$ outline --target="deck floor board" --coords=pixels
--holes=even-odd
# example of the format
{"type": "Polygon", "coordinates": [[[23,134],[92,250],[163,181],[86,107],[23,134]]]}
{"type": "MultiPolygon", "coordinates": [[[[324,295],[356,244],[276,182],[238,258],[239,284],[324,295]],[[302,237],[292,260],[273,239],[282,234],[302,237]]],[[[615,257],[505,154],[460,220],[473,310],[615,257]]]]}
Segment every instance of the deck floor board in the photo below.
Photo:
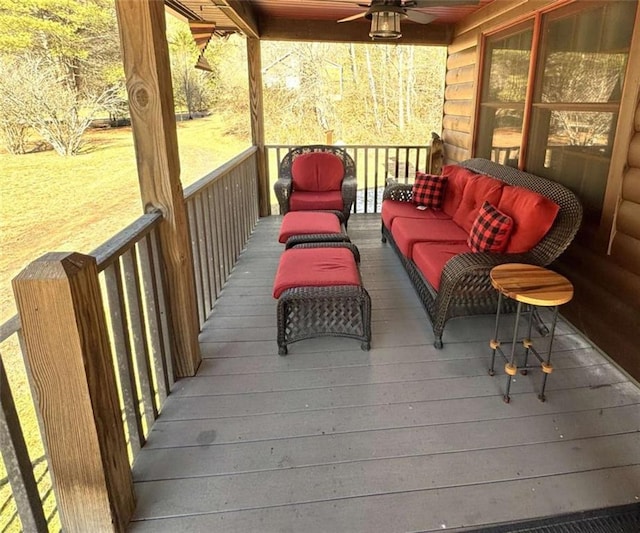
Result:
{"type": "MultiPolygon", "coordinates": [[[[363,282],[372,297],[372,348],[364,353],[354,339],[324,337],[291,344],[288,357],[277,356],[275,307],[270,291],[282,247],[276,239],[281,217],[262,218],[234,268],[200,336],[203,361],[196,377],[178,380],[133,467],[137,506],[129,531],[316,532],[377,532],[453,530],[640,501],[640,388],[564,320],[560,320],[554,342],[554,371],[547,384],[547,402],[539,402],[540,372],[518,377],[512,388],[512,403],[501,402],[505,375],[487,375],[494,318],[487,316],[451,320],[444,332],[445,349],[435,350],[430,324],[397,257],[388,245],[380,243],[379,215],[354,215],[349,222],[349,235],[360,251],[363,282]]],[[[504,323],[504,334],[510,333],[510,316],[504,323]]]]}

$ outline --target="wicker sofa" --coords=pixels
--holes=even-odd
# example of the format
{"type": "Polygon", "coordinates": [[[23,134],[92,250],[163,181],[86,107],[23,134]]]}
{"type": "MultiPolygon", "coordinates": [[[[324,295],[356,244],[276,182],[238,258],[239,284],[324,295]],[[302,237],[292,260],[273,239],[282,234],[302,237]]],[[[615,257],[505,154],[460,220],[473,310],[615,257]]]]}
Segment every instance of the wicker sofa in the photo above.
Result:
{"type": "MultiPolygon", "coordinates": [[[[491,284],[489,274],[494,266],[504,263],[524,263],[546,266],[553,262],[570,244],[578,231],[582,218],[582,207],[576,196],[564,186],[540,177],[484,159],[476,158],[443,169],[443,176],[457,166],[468,170],[474,177],[470,182],[479,182],[475,177],[476,173],[500,180],[499,187],[515,186],[509,191],[520,191],[524,188],[542,195],[559,206],[554,218],[549,221],[550,228],[531,249],[517,253],[472,252],[463,239],[464,230],[457,227],[453,222],[455,215],[429,210],[416,211],[412,197],[412,185],[391,183],[385,188],[382,206],[382,240],[391,244],[400,258],[432,323],[436,348],[443,348],[443,331],[448,320],[455,317],[496,313],[497,295],[491,284]],[[440,243],[421,243],[421,239],[428,240],[429,225],[434,227],[440,243]],[[419,262],[415,246],[421,246],[428,251],[430,246],[437,252],[430,256],[423,253],[419,262]],[[419,229],[413,241],[409,242],[405,232],[419,229]],[[444,233],[437,228],[448,228],[444,233]],[[415,247],[416,257],[411,256],[415,247]],[[425,261],[433,263],[425,267],[425,261]]],[[[525,208],[516,213],[520,218],[537,210],[525,208]]],[[[444,196],[455,194],[451,179],[444,196]]],[[[515,311],[513,303],[507,299],[505,311],[515,311]]]]}

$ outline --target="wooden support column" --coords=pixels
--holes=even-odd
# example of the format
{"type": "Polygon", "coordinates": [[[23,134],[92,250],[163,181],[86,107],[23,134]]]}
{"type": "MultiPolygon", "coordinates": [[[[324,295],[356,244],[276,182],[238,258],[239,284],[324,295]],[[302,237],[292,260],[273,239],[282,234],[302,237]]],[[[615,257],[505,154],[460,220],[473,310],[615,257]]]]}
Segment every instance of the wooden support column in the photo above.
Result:
{"type": "Polygon", "coordinates": [[[94,257],[73,253],[51,253],[43,256],[26,267],[12,282],[23,330],[30,381],[38,409],[63,530],[67,532],[103,532],[124,531],[135,508],[135,500],[112,359],[98,278],[97,266],[94,257]]]}
{"type": "Polygon", "coordinates": [[[247,51],[249,74],[249,89],[252,139],[252,144],[258,148],[257,157],[259,216],[267,216],[271,215],[270,189],[266,161],[264,125],[263,88],[261,69],[261,58],[260,39],[247,37],[247,51]]]}
{"type": "Polygon", "coordinates": [[[163,214],[164,220],[160,227],[163,266],[167,276],[172,333],[174,370],[177,377],[194,376],[201,361],[198,339],[199,328],[197,314],[192,254],[188,229],[188,221],[181,182],[176,126],[168,48],[166,37],[164,2],[160,0],[116,0],[116,6],[126,79],[142,202],[146,213],[158,208],[163,214]]]}

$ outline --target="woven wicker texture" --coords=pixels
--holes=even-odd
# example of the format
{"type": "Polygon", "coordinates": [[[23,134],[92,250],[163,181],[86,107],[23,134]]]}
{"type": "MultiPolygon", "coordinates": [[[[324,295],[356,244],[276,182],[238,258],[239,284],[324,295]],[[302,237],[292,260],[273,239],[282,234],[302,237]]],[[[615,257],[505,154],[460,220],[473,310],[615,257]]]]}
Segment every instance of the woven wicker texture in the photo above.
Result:
{"type": "Polygon", "coordinates": [[[292,190],[292,177],[291,170],[294,159],[300,155],[315,152],[329,152],[338,156],[342,159],[344,168],[344,176],[342,184],[343,209],[342,214],[346,225],[354,203],[356,198],[357,186],[355,163],[351,156],[343,148],[327,145],[306,145],[294,148],[287,152],[280,163],[279,168],[279,176],[274,185],[274,191],[279,203],[280,210],[280,214],[285,215],[289,210],[289,201],[292,190]]]}
{"type": "MultiPolygon", "coordinates": [[[[424,278],[412,261],[403,257],[387,228],[382,224],[382,239],[389,242],[398,254],[431,321],[435,337],[435,347],[442,348],[442,335],[447,321],[454,317],[496,313],[498,297],[490,281],[489,272],[495,265],[506,263],[524,263],[547,266],[569,246],[579,229],[582,218],[582,207],[576,196],[568,189],[561,185],[537,176],[530,174],[483,159],[470,159],[459,164],[477,172],[495,177],[509,184],[521,186],[535,191],[551,199],[561,207],[552,227],[542,240],[530,251],[522,254],[470,253],[459,254],[446,263],[441,276],[440,288],[437,293],[424,278]]],[[[392,184],[384,191],[384,198],[411,202],[411,185],[392,184]]],[[[503,309],[507,312],[515,312],[515,304],[506,299],[503,309]]]]}
{"type": "MultiPolygon", "coordinates": [[[[371,338],[371,302],[369,294],[362,286],[361,277],[359,286],[299,287],[286,290],[279,297],[277,307],[277,341],[280,355],[287,355],[287,345],[300,340],[322,336],[336,336],[354,338],[361,341],[362,350],[369,350],[371,338]]],[[[307,242],[296,246],[298,248],[344,247],[350,249],[358,265],[360,261],[360,255],[356,245],[349,243],[332,243],[328,242],[316,243],[307,242]]]]}

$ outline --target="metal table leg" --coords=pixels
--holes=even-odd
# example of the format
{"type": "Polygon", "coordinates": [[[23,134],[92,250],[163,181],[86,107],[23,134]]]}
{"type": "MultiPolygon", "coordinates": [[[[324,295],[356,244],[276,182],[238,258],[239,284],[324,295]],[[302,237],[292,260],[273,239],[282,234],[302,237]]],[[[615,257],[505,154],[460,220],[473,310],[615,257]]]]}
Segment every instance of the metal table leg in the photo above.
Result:
{"type": "Polygon", "coordinates": [[[509,362],[505,364],[505,372],[507,375],[507,382],[506,391],[503,399],[506,403],[510,403],[510,388],[512,379],[517,373],[517,367],[514,363],[515,359],[515,353],[517,341],[519,320],[521,313],[522,303],[518,301],[517,308],[511,350],[511,354],[509,362]]]}

